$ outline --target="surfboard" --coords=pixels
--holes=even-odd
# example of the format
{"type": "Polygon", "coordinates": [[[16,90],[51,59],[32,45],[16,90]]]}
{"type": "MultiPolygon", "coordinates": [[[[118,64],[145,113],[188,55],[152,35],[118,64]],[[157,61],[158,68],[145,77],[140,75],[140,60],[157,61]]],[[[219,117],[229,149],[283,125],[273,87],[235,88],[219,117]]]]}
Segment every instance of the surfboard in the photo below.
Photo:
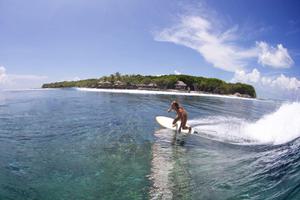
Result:
{"type": "MultiPolygon", "coordinates": [[[[181,123],[179,120],[176,124],[176,126],[172,126],[174,125],[172,124],[174,119],[172,118],[167,117],[163,116],[158,116],[157,115],[156,120],[158,123],[159,124],[163,127],[174,131],[177,131],[180,126],[180,122],[181,123]]],[[[189,131],[187,128],[186,130],[183,129],[182,128],[181,133],[185,133],[185,134],[189,133],[189,131]]],[[[190,133],[193,134],[194,132],[193,127],[190,133]]],[[[187,126],[189,126],[188,123],[187,126]]]]}

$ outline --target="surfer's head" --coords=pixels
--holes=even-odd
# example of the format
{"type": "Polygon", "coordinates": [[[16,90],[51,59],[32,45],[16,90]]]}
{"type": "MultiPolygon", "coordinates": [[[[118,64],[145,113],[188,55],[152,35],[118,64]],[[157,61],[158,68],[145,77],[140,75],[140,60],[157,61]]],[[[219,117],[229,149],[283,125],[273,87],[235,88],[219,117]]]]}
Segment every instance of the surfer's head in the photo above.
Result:
{"type": "Polygon", "coordinates": [[[179,109],[179,105],[177,101],[173,101],[171,104],[172,109],[179,109]]]}

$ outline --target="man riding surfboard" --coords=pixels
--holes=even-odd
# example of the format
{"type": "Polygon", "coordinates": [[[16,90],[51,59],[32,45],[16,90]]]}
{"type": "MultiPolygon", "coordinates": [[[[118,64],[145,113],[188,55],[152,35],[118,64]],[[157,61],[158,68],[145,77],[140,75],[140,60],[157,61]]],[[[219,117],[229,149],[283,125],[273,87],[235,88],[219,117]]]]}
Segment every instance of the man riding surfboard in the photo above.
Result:
{"type": "Polygon", "coordinates": [[[169,107],[168,112],[172,111],[172,110],[176,111],[177,115],[173,122],[173,126],[175,126],[177,121],[180,120],[181,122],[180,126],[178,130],[179,134],[181,131],[181,129],[185,129],[184,130],[188,129],[190,134],[191,130],[191,127],[190,127],[186,125],[188,117],[187,113],[183,107],[179,106],[179,103],[177,101],[173,101],[171,104],[170,109],[169,107]]]}

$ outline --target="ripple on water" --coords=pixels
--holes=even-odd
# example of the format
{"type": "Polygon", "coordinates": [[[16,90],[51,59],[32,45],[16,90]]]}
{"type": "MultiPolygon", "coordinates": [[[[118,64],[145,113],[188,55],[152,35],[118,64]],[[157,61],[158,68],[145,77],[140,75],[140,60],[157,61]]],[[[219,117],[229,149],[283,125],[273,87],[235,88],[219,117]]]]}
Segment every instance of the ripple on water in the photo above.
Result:
{"type": "MultiPolygon", "coordinates": [[[[246,146],[229,144],[233,141],[244,143],[250,140],[247,136],[254,136],[258,139],[263,136],[272,136],[270,132],[259,135],[250,135],[242,128],[247,124],[254,125],[256,129],[265,115],[270,116],[266,119],[273,121],[273,116],[286,117],[285,109],[297,117],[297,106],[289,110],[289,106],[276,112],[281,107],[277,103],[223,98],[141,94],[129,94],[93,93],[77,91],[72,90],[27,91],[9,92],[5,93],[6,97],[1,96],[0,107],[0,199],[41,199],[45,200],[68,199],[212,199],[299,199],[300,163],[299,153],[300,141],[296,138],[288,142],[277,145],[270,144],[246,146]],[[159,128],[154,119],[158,115],[175,117],[175,113],[167,113],[170,102],[177,98],[188,111],[190,119],[211,138],[194,135],[187,137],[183,146],[171,143],[174,132],[159,128]]],[[[273,123],[279,128],[283,119],[273,123]]],[[[293,132],[288,133],[293,137],[293,132]]]]}

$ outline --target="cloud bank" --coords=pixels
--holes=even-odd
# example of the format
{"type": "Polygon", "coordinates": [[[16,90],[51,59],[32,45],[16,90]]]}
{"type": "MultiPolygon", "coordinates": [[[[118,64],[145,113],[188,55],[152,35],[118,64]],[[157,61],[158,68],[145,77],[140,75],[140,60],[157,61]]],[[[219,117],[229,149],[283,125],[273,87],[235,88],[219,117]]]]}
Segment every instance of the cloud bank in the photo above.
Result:
{"type": "Polygon", "coordinates": [[[278,89],[287,90],[291,91],[292,90],[299,90],[300,88],[300,80],[294,77],[290,77],[283,75],[285,74],[281,74],[278,76],[271,77],[263,76],[260,73],[256,68],[251,71],[253,72],[246,73],[246,72],[242,70],[240,71],[236,71],[232,80],[234,82],[242,82],[258,84],[265,86],[272,87],[278,89]]]}
{"type": "Polygon", "coordinates": [[[260,50],[260,52],[258,56],[258,63],[262,64],[264,66],[270,66],[276,68],[287,68],[291,67],[294,63],[294,62],[290,56],[287,49],[283,47],[283,45],[278,43],[277,48],[270,46],[265,42],[257,42],[257,46],[260,50]]]}
{"type": "Polygon", "coordinates": [[[260,65],[276,68],[288,68],[292,66],[294,62],[289,54],[287,49],[281,44],[278,44],[277,47],[273,47],[262,41],[256,41],[252,47],[245,48],[239,44],[238,40],[240,37],[237,32],[238,30],[238,25],[223,31],[215,24],[210,21],[213,21],[200,16],[182,16],[179,23],[170,28],[166,28],[155,34],[154,39],[157,41],[170,42],[176,44],[185,46],[193,49],[200,53],[207,62],[212,64],[215,67],[226,71],[233,72],[243,69],[249,65],[250,60],[256,60],[260,65]]]}
{"type": "Polygon", "coordinates": [[[6,69],[2,66],[0,66],[0,84],[4,82],[6,78],[6,69]]]}
{"type": "Polygon", "coordinates": [[[177,70],[174,70],[174,74],[177,75],[181,75],[182,73],[177,70]]]}
{"type": "Polygon", "coordinates": [[[282,74],[275,76],[270,77],[268,76],[264,76],[255,68],[250,72],[248,73],[243,70],[236,71],[232,80],[230,81],[235,82],[239,82],[248,83],[254,85],[256,89],[258,89],[261,93],[263,97],[267,97],[270,96],[278,98],[283,98],[287,97],[290,99],[295,99],[299,98],[300,90],[300,80],[295,77],[289,77],[282,74]]]}
{"type": "Polygon", "coordinates": [[[0,89],[17,89],[32,88],[36,88],[41,86],[41,84],[49,77],[45,76],[29,75],[28,74],[24,75],[14,74],[7,74],[6,72],[6,68],[2,66],[0,66],[0,89]]]}

